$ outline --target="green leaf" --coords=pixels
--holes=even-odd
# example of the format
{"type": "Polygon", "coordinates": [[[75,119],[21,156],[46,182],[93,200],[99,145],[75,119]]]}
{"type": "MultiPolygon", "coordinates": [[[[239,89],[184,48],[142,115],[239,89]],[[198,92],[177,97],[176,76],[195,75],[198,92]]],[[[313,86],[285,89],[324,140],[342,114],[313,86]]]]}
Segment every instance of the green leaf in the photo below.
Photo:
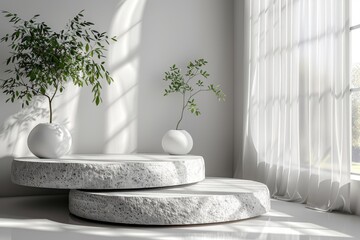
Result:
{"type": "MultiPolygon", "coordinates": [[[[0,43],[10,41],[10,45],[11,50],[10,57],[6,59],[6,63],[11,68],[4,71],[12,76],[10,79],[0,86],[4,94],[8,95],[7,102],[23,99],[24,105],[30,102],[35,95],[44,95],[52,91],[54,87],[60,86],[59,91],[60,93],[64,91],[63,85],[70,81],[75,85],[81,87],[85,85],[91,85],[93,88],[94,101],[97,105],[101,103],[101,93],[102,87],[101,82],[106,80],[110,84],[113,80],[106,69],[104,59],[109,37],[106,32],[101,33],[93,28],[93,23],[81,20],[83,16],[82,11],[73,18],[65,28],[58,31],[53,31],[46,23],[37,21],[38,14],[29,20],[23,20],[16,15],[8,12],[2,12],[14,26],[11,34],[7,34],[0,39],[0,43]],[[91,46],[99,46],[96,50],[96,52],[92,51],[91,46]],[[94,53],[100,61],[93,61],[94,53]]],[[[116,42],[116,36],[111,39],[116,42]]]]}
{"type": "MultiPolygon", "coordinates": [[[[218,99],[224,99],[225,95],[221,90],[219,85],[215,87],[213,84],[209,84],[206,88],[204,85],[203,79],[207,79],[210,75],[207,71],[202,68],[209,62],[203,59],[197,59],[189,62],[187,66],[187,70],[184,75],[179,68],[174,64],[170,67],[170,71],[164,73],[163,80],[168,82],[168,85],[163,94],[165,96],[169,95],[169,93],[180,93],[183,97],[184,101],[182,107],[183,109],[187,108],[193,115],[199,116],[201,113],[196,103],[195,98],[200,92],[212,92],[216,95],[218,99]],[[192,79],[198,76],[204,78],[193,81],[195,80],[192,79]]],[[[182,114],[177,125],[178,129],[179,124],[183,118],[182,114]]]]}

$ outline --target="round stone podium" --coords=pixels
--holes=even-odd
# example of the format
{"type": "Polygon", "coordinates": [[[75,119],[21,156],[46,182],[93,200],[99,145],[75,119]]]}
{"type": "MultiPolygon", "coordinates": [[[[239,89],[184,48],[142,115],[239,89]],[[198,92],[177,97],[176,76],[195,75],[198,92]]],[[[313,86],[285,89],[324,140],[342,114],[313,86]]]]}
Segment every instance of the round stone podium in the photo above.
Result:
{"type": "Polygon", "coordinates": [[[162,187],[174,186],[195,183],[204,180],[205,174],[204,157],[188,155],[184,156],[141,154],[119,155],[106,155],[77,155],[69,156],[59,159],[19,158],[14,159],[12,164],[11,177],[13,182],[20,185],[26,186],[46,188],[69,189],[99,189],[103,190],[112,189],[132,189],[162,187]]]}
{"type": "Polygon", "coordinates": [[[114,223],[129,224],[152,225],[179,225],[198,224],[215,223],[239,220],[254,217],[265,213],[270,210],[270,200],[269,191],[265,184],[252,181],[227,178],[208,178],[203,181],[192,185],[164,188],[136,190],[99,191],[71,190],[69,196],[69,208],[71,213],[77,216],[88,219],[114,223]]]}

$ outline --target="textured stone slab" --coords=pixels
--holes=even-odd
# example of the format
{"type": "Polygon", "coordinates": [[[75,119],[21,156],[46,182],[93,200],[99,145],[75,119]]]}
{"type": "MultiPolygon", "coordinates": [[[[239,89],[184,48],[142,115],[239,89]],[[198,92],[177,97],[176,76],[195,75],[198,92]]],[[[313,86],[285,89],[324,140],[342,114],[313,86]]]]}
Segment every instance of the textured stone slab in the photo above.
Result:
{"type": "Polygon", "coordinates": [[[147,188],[171,186],[193,183],[201,181],[205,178],[205,170],[204,161],[201,156],[196,156],[148,155],[135,154],[131,155],[77,155],[65,157],[61,159],[18,158],[13,161],[11,177],[13,182],[20,185],[35,187],[67,189],[124,189],[147,188]]]}
{"type": "Polygon", "coordinates": [[[263,184],[251,181],[227,178],[209,178],[196,184],[179,187],[140,190],[136,191],[101,191],[97,192],[91,191],[71,190],[69,197],[69,208],[71,213],[80,217],[95,220],[116,223],[150,225],[176,225],[199,224],[223,222],[251,218],[265,213],[270,210],[270,201],[268,188],[263,184]]]}

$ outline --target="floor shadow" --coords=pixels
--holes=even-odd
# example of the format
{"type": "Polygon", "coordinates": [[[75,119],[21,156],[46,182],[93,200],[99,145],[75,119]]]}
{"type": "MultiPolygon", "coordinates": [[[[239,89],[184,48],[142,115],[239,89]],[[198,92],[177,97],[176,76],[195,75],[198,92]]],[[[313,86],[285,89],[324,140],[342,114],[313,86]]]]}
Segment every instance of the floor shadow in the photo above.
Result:
{"type": "Polygon", "coordinates": [[[15,197],[7,198],[12,201],[9,203],[0,205],[0,218],[23,219],[47,219],[52,220],[58,222],[67,223],[68,215],[67,205],[68,205],[68,195],[56,195],[54,196],[49,196],[27,197],[15,197]]]}
{"type": "MultiPolygon", "coordinates": [[[[26,187],[17,185],[11,182],[11,167],[14,156],[7,155],[9,156],[7,156],[0,157],[0,167],[1,171],[0,178],[0,197],[21,196],[27,196],[36,194],[36,195],[59,194],[63,194],[67,192],[66,190],[48,189],[40,188],[26,187]]],[[[0,208],[1,210],[1,205],[0,208]]]]}

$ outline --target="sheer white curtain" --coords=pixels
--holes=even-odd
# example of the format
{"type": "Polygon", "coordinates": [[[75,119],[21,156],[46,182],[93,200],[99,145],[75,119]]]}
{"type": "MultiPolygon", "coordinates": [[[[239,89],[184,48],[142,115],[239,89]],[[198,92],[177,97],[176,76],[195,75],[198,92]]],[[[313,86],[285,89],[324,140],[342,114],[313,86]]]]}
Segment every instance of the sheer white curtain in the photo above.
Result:
{"type": "Polygon", "coordinates": [[[236,177],[241,175],[247,179],[257,180],[266,183],[274,197],[286,200],[303,202],[314,208],[326,210],[349,210],[350,154],[350,110],[349,106],[348,45],[349,26],[348,19],[348,0],[245,0],[247,46],[245,47],[248,67],[246,73],[247,89],[242,164],[237,170],[236,177]]]}

